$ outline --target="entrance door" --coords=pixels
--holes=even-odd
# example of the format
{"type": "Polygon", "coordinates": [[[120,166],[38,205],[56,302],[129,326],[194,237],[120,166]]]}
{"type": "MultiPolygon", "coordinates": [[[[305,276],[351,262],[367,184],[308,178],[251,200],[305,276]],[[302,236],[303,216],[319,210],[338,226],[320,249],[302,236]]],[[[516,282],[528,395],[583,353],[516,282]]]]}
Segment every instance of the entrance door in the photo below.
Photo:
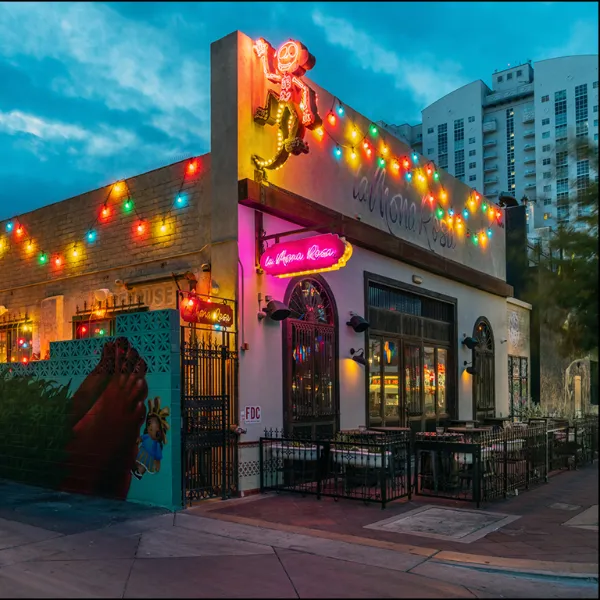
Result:
{"type": "Polygon", "coordinates": [[[477,372],[473,377],[473,400],[474,406],[473,410],[474,418],[478,421],[495,417],[495,371],[494,367],[495,355],[494,341],[491,326],[487,320],[482,317],[477,322],[475,326],[473,336],[478,342],[473,352],[473,364],[477,372]]]}
{"type": "Polygon", "coordinates": [[[182,472],[184,505],[190,505],[196,500],[219,496],[224,499],[233,495],[237,488],[237,435],[230,429],[237,412],[237,374],[238,360],[234,333],[197,330],[194,326],[182,327],[181,351],[182,371],[182,472]]]}

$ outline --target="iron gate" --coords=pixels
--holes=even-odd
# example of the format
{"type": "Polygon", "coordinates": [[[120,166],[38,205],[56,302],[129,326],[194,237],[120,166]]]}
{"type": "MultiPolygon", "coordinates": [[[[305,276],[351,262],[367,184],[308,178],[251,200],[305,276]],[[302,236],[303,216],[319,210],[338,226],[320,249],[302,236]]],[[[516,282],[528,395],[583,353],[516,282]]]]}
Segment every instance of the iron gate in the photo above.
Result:
{"type": "Polygon", "coordinates": [[[237,434],[233,429],[234,419],[237,412],[237,376],[238,360],[235,334],[223,331],[202,330],[193,325],[182,327],[181,336],[182,380],[182,468],[184,505],[191,505],[194,501],[219,496],[224,499],[232,496],[237,490],[237,434]]]}

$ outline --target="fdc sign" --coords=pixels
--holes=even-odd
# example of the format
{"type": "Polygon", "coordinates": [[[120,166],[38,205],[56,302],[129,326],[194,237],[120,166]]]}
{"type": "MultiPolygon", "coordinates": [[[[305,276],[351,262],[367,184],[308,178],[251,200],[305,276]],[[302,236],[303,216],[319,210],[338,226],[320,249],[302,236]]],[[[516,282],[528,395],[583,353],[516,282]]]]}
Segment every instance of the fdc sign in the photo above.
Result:
{"type": "Polygon", "coordinates": [[[242,420],[246,423],[261,423],[261,407],[257,406],[246,406],[241,412],[242,420]]]}

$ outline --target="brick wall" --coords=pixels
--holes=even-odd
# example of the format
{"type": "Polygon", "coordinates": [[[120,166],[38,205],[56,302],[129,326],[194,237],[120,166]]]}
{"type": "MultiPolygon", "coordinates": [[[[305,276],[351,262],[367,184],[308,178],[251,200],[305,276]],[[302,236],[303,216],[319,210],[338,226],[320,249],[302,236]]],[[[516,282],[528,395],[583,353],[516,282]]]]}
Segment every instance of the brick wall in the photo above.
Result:
{"type": "Polygon", "coordinates": [[[71,338],[71,321],[76,306],[93,300],[93,291],[104,288],[113,293],[120,291],[114,280],[157,275],[169,275],[172,271],[191,270],[198,274],[202,262],[209,262],[209,249],[199,252],[210,240],[210,154],[196,158],[198,169],[194,174],[186,174],[186,160],[126,180],[136,209],[127,213],[123,209],[127,191],[112,192],[108,201],[109,217],[97,219],[111,186],[85,193],[13,218],[13,223],[23,225],[25,232],[19,239],[15,232],[5,233],[5,222],[0,223],[0,306],[5,306],[12,315],[26,312],[39,326],[41,300],[52,297],[63,297],[64,325],[50,341],[71,338]],[[163,219],[173,205],[180,190],[185,204],[172,210],[166,221],[167,232],[160,231],[163,219]],[[142,236],[137,233],[138,213],[145,221],[146,231],[142,236]],[[87,243],[86,233],[92,225],[96,233],[95,242],[87,243]],[[40,264],[38,257],[42,251],[48,254],[48,264],[40,264]],[[63,261],[58,268],[53,261],[58,254],[63,261]],[[33,243],[33,251],[26,250],[29,238],[33,243]],[[76,243],[77,257],[72,255],[76,243]]]}

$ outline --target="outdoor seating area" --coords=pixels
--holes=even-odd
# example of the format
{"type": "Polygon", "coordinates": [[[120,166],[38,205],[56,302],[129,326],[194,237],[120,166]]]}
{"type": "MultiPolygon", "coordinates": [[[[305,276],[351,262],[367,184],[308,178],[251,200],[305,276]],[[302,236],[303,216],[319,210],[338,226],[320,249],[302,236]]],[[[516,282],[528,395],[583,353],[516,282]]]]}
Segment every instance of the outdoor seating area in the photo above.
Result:
{"type": "Polygon", "coordinates": [[[384,508],[387,502],[412,495],[433,496],[473,502],[479,507],[481,503],[518,494],[535,485],[548,482],[551,475],[565,469],[575,469],[592,463],[598,459],[598,421],[595,415],[568,421],[558,421],[548,418],[515,423],[504,420],[501,424],[483,425],[468,422],[463,426],[438,427],[435,432],[412,432],[407,428],[365,428],[340,432],[328,439],[307,440],[285,435],[279,430],[267,430],[260,440],[260,491],[283,491],[360,500],[380,503],[384,508]]]}

